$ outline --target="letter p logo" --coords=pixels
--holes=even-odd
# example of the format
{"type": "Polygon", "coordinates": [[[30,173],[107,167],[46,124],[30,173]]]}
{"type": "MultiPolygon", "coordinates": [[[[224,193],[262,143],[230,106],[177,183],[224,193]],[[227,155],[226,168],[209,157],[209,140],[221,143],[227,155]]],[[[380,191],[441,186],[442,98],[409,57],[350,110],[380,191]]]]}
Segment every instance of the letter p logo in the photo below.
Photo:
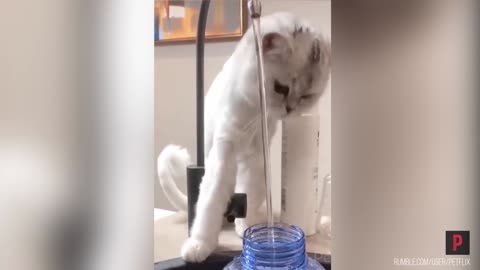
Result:
{"type": "Polygon", "coordinates": [[[453,242],[452,249],[453,251],[457,251],[457,248],[462,245],[463,241],[463,239],[461,235],[459,234],[453,234],[452,238],[453,242]]]}
{"type": "Polygon", "coordinates": [[[469,231],[446,231],[446,254],[449,255],[469,255],[469,231]]]}

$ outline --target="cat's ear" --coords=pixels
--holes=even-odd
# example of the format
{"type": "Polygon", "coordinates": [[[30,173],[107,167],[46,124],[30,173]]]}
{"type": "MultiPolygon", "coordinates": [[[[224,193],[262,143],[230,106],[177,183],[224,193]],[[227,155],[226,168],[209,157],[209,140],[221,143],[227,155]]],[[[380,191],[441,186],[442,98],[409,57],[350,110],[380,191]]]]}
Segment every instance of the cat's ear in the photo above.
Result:
{"type": "Polygon", "coordinates": [[[291,48],[288,41],[284,36],[279,33],[272,32],[274,33],[267,33],[263,38],[262,43],[262,47],[263,53],[265,57],[271,60],[287,60],[291,53],[291,48]]]}

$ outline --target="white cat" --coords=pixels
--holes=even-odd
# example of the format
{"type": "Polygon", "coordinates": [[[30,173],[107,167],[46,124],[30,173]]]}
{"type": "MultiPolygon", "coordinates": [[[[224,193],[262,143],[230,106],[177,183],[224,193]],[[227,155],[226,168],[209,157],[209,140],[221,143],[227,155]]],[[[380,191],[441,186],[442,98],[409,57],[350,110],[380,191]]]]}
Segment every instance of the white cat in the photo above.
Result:
{"type": "MultiPolygon", "coordinates": [[[[181,254],[185,261],[200,262],[206,259],[216,248],[224,214],[229,200],[234,192],[247,193],[247,218],[235,220],[236,232],[242,236],[245,229],[254,224],[265,222],[266,218],[258,214],[258,209],[265,200],[265,190],[260,118],[260,109],[256,57],[253,32],[249,29],[237,46],[231,57],[227,61],[209,89],[205,103],[205,171],[196,208],[196,217],[192,226],[190,238],[184,243],[181,254]]],[[[290,13],[283,12],[261,17],[261,26],[265,67],[268,125],[270,138],[274,135],[277,121],[293,114],[298,114],[311,108],[317,101],[326,87],[330,72],[330,44],[304,21],[290,13]]],[[[187,151],[171,144],[164,149],[158,159],[158,171],[160,182],[168,198],[174,206],[181,210],[187,210],[187,197],[175,186],[175,181],[186,181],[186,167],[191,164],[187,151]]]]}

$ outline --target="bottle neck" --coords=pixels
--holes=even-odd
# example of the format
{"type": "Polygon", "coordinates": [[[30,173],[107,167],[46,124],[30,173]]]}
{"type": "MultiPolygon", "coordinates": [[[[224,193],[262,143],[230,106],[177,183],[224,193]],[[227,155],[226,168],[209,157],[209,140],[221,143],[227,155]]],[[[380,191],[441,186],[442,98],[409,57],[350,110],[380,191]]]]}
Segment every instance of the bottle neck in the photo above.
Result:
{"type": "Polygon", "coordinates": [[[255,269],[262,267],[285,269],[305,269],[307,264],[307,258],[305,248],[305,237],[303,231],[299,228],[295,226],[291,226],[286,224],[276,223],[273,227],[269,228],[266,224],[255,225],[246,230],[243,242],[243,249],[241,258],[241,262],[243,269],[255,269]]]}

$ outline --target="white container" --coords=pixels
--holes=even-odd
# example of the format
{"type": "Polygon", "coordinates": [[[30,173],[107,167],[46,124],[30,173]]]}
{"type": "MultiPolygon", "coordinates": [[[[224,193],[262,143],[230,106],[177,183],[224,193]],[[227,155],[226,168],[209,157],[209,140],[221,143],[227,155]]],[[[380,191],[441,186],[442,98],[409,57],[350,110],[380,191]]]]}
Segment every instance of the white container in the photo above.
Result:
{"type": "Polygon", "coordinates": [[[282,126],[282,143],[281,208],[281,221],[301,228],[307,236],[315,234],[317,230],[317,225],[320,205],[319,200],[318,162],[319,156],[319,128],[320,120],[318,115],[310,114],[307,114],[296,117],[292,117],[284,120],[282,126]]]}
{"type": "Polygon", "coordinates": [[[322,188],[319,191],[319,198],[320,202],[319,206],[319,210],[317,218],[318,219],[317,224],[317,233],[320,233],[325,236],[331,239],[331,190],[332,182],[331,175],[327,174],[323,179],[321,184],[322,188]]]}

